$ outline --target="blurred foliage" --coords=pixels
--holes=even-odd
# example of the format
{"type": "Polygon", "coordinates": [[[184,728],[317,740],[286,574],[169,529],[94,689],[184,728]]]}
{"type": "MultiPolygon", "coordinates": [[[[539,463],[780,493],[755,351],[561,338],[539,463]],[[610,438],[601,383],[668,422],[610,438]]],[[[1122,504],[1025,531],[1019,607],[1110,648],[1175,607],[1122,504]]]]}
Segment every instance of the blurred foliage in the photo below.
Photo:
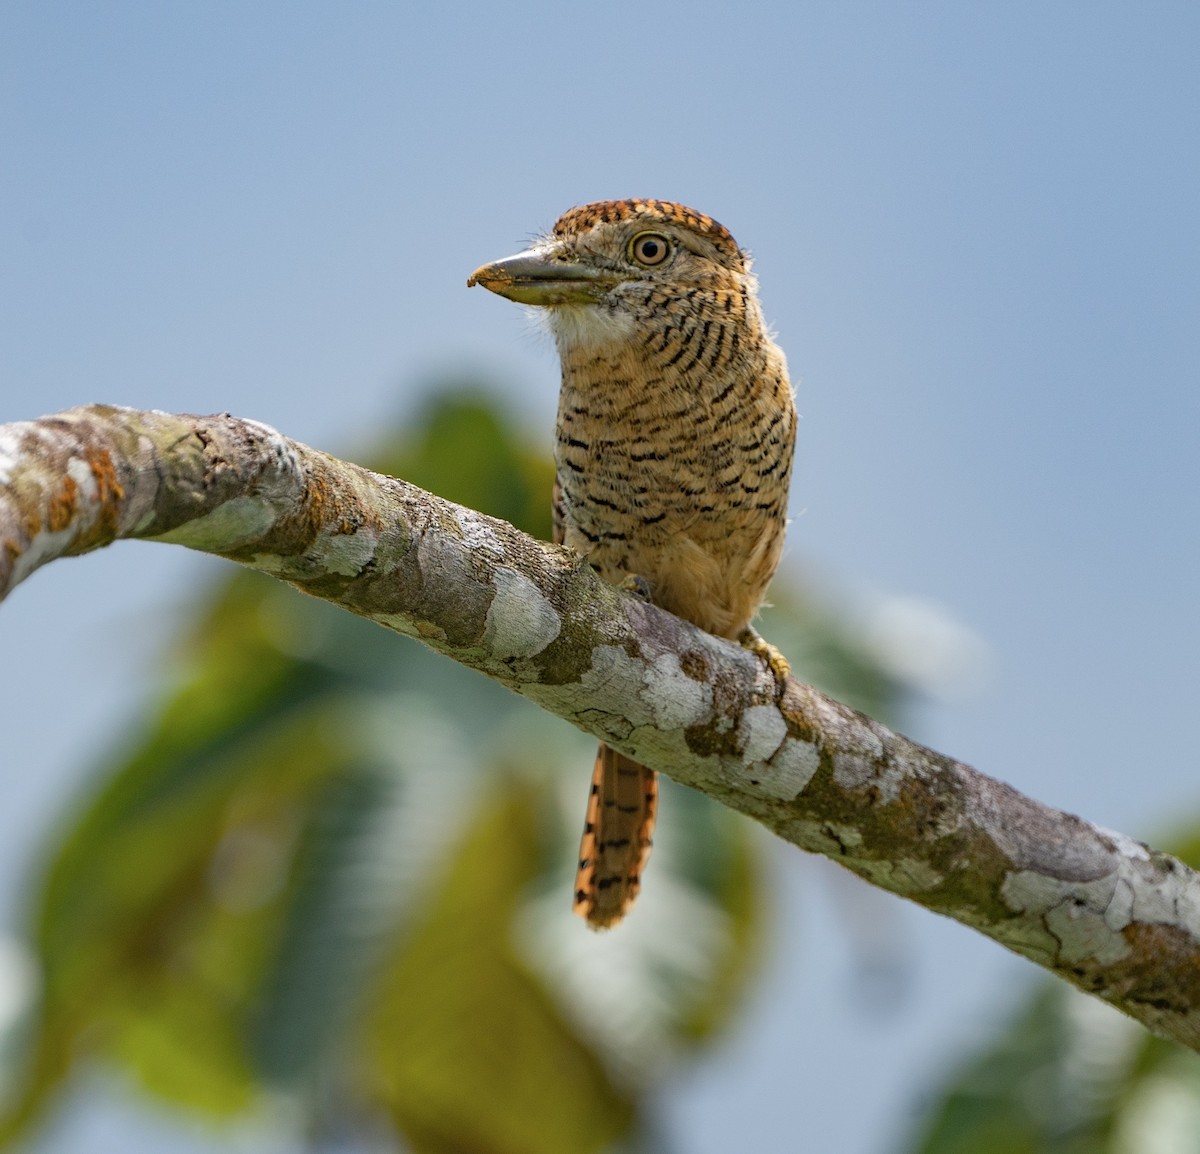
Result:
{"type": "MultiPolygon", "coordinates": [[[[1058,980],[1040,979],[1025,1002],[969,1062],[959,1064],[931,1103],[919,1134],[904,1149],[910,1154],[1166,1154],[1200,1153],[1200,1055],[1148,1033],[1140,1024],[1058,980]]],[[[1167,841],[1168,849],[1194,868],[1200,868],[1200,833],[1195,831],[1167,841]]]]}
{"type": "MultiPolygon", "coordinates": [[[[0,1138],[9,1143],[38,1119],[82,1061],[123,1069],[150,1095],[213,1120],[277,1120],[315,1148],[330,1134],[382,1135],[414,1151],[502,1154],[601,1150],[638,1139],[654,1089],[679,1062],[708,1045],[739,1007],[760,953],[764,886],[751,825],[699,795],[665,782],[653,867],[637,910],[617,932],[594,936],[570,912],[571,883],[594,743],[501,688],[391,633],[255,573],[237,572],[221,582],[181,633],[146,721],[96,774],[94,791],[62,828],[32,915],[42,986],[39,1004],[6,1046],[0,1138]]],[[[530,450],[481,392],[443,388],[410,432],[375,455],[375,466],[547,538],[552,470],[548,457],[530,450]]],[[[878,715],[893,711],[899,691],[818,607],[780,588],[763,630],[791,655],[799,673],[878,715]]]]}

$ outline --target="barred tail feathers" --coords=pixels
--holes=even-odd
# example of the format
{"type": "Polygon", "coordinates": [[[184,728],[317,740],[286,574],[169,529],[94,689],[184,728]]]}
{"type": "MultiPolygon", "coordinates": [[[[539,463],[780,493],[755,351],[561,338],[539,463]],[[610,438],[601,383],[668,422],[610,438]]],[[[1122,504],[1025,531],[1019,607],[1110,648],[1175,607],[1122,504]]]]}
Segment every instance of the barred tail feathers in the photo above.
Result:
{"type": "Polygon", "coordinates": [[[640,890],[640,879],[651,850],[658,795],[657,775],[650,769],[600,743],[594,768],[584,832],[581,842],[573,908],[594,929],[611,928],[629,912],[640,890]]]}

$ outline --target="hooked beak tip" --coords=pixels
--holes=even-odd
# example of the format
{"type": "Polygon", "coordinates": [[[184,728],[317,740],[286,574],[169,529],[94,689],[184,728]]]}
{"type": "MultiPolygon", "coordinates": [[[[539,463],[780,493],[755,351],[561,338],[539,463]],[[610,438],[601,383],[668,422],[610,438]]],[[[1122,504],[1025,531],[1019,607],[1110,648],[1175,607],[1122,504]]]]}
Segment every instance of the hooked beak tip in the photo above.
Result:
{"type": "Polygon", "coordinates": [[[539,247],[481,266],[472,273],[467,282],[468,287],[480,286],[518,303],[542,306],[595,303],[614,283],[611,276],[585,263],[560,260],[551,249],[539,247]]]}

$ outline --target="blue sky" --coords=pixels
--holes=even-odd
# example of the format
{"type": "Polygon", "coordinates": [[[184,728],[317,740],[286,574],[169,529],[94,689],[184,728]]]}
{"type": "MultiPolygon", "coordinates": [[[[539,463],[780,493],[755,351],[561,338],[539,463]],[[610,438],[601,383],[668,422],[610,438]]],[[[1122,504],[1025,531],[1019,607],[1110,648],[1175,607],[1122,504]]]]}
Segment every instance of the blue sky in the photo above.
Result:
{"type": "MultiPolygon", "coordinates": [[[[481,261],[511,252],[575,202],[635,194],[682,200],[720,219],[756,256],[764,304],[797,378],[801,423],[789,558],[864,622],[886,596],[932,601],[988,646],[988,673],[972,692],[922,705],[913,734],[1051,803],[1148,839],[1200,808],[1193,722],[1200,647],[1196,589],[1200,555],[1200,9],[1190,3],[820,3],[632,6],[207,3],[87,5],[13,0],[0,16],[0,420],[24,419],[86,401],[252,416],[330,451],[346,450],[419,399],[418,384],[446,371],[484,369],[505,386],[531,432],[549,443],[558,373],[551,350],[514,309],[464,284],[481,261]]],[[[670,1099],[665,1124],[689,1152],[775,1147],[801,1118],[812,1148],[882,1154],[937,1076],[1018,994],[1031,969],[966,931],[889,899],[863,898],[828,867],[780,848],[776,856],[789,916],[747,1025],[670,1099]],[[862,1007],[854,943],[874,933],[909,960],[908,980],[888,1013],[862,1007]]],[[[220,564],[161,546],[127,545],[41,571],[0,610],[0,714],[10,732],[0,839],[0,914],[17,926],[32,855],[97,745],[107,746],[144,696],[173,616],[220,564]]],[[[54,1135],[96,1151],[161,1148],[166,1130],[99,1096],[84,1098],[54,1135]]]]}

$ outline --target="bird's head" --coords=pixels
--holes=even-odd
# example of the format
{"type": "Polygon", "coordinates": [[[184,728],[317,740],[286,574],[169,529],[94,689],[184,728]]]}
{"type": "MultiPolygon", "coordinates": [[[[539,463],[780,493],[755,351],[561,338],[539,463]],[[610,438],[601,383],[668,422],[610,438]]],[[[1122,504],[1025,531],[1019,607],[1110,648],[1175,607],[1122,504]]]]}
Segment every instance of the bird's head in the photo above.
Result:
{"type": "Polygon", "coordinates": [[[546,307],[558,341],[595,343],[634,338],[684,311],[701,318],[745,312],[755,292],[749,259],[724,226],[698,211],[670,202],[648,198],[597,202],[573,208],[560,217],[549,234],[521,253],[479,267],[468,280],[518,303],[546,307]]]}

